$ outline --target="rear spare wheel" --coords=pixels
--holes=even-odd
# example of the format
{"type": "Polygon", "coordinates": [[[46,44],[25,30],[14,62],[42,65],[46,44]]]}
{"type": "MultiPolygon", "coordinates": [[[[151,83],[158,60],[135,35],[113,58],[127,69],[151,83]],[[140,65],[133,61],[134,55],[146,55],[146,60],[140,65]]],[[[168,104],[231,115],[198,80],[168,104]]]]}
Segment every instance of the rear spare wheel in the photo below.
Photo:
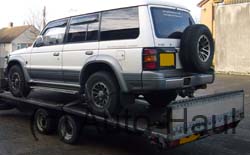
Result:
{"type": "Polygon", "coordinates": [[[192,25],[187,28],[184,32],[181,40],[181,44],[180,57],[183,68],[187,71],[194,72],[201,72],[201,73],[209,71],[212,65],[214,54],[214,44],[212,35],[210,31],[207,26],[198,24],[196,25],[192,25]]]}

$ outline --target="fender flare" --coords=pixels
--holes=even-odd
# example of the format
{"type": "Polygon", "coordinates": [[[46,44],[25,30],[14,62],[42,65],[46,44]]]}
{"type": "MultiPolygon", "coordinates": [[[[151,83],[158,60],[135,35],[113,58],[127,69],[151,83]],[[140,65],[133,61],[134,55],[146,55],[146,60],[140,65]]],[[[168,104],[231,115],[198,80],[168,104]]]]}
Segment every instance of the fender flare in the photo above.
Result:
{"type": "Polygon", "coordinates": [[[31,81],[30,80],[30,77],[27,70],[24,66],[25,66],[25,62],[22,61],[24,60],[16,59],[13,59],[9,60],[7,67],[6,73],[6,77],[8,73],[10,68],[12,65],[10,64],[14,64],[12,63],[17,64],[21,67],[21,68],[24,74],[25,80],[27,82],[31,81]]]}
{"type": "Polygon", "coordinates": [[[128,92],[128,88],[124,79],[122,72],[122,68],[119,62],[114,58],[110,56],[106,55],[97,55],[99,56],[94,56],[87,59],[85,64],[82,69],[80,75],[80,81],[81,85],[82,85],[86,84],[81,82],[83,82],[87,80],[88,79],[84,79],[84,73],[90,65],[93,65],[99,63],[104,64],[110,67],[114,73],[119,84],[120,88],[122,92],[128,92]]]}

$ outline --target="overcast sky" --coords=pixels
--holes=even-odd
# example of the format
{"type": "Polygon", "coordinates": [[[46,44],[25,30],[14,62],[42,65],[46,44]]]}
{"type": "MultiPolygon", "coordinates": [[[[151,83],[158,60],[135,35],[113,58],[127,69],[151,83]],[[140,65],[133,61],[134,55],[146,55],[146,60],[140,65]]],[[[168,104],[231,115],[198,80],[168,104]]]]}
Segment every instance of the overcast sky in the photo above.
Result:
{"type": "MultiPolygon", "coordinates": [[[[0,3],[1,4],[0,11],[0,28],[8,26],[9,23],[12,22],[14,23],[14,26],[23,25],[25,21],[27,21],[30,17],[31,12],[41,12],[44,5],[47,7],[47,19],[48,21],[59,18],[72,15],[80,14],[85,12],[81,10],[88,10],[94,6],[97,5],[111,5],[113,4],[109,3],[106,2],[110,0],[71,0],[67,1],[59,0],[2,0],[0,3]]],[[[172,1],[172,2],[181,4],[189,8],[192,12],[194,18],[197,19],[200,17],[200,10],[197,6],[197,3],[201,2],[200,1],[200,0],[165,0],[168,1],[172,1]]]]}

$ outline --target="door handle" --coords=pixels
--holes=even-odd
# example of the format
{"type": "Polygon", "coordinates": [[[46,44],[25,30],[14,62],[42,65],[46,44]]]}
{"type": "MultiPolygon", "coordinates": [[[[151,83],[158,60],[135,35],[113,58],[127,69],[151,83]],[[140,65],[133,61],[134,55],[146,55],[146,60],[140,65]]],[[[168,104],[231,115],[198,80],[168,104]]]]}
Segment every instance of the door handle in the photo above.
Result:
{"type": "Polygon", "coordinates": [[[86,51],[85,54],[88,55],[93,55],[95,53],[92,51],[86,51]]]}
{"type": "Polygon", "coordinates": [[[53,52],[53,56],[59,56],[61,54],[59,52],[55,52],[54,54],[53,52]]]}

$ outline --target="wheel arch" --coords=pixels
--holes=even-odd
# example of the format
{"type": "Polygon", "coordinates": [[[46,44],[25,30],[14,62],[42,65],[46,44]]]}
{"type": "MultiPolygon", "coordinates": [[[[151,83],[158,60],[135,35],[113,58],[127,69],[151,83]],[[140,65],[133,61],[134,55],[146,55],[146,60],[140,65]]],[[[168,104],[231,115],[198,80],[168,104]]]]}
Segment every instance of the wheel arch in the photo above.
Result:
{"type": "Polygon", "coordinates": [[[122,92],[128,92],[128,89],[125,81],[122,74],[122,69],[119,63],[114,60],[112,60],[108,59],[111,61],[105,60],[97,60],[89,61],[82,69],[80,75],[80,81],[81,87],[84,87],[85,84],[88,79],[92,74],[97,72],[100,71],[107,71],[113,74],[115,77],[117,81],[122,92]]]}
{"type": "Polygon", "coordinates": [[[26,82],[30,81],[29,80],[29,77],[28,72],[24,67],[23,63],[19,60],[15,60],[17,59],[13,60],[10,60],[8,63],[6,70],[6,74],[7,76],[11,67],[16,65],[20,67],[22,70],[23,71],[26,82]]]}

